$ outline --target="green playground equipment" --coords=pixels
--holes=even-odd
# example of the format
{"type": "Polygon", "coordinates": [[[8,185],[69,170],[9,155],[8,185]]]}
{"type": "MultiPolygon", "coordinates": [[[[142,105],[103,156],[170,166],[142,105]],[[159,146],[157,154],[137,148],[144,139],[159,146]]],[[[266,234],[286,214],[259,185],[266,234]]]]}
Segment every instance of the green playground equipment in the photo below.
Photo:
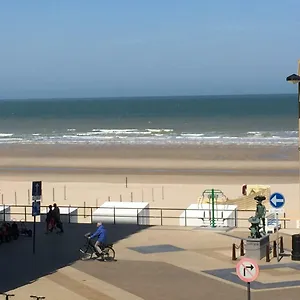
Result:
{"type": "Polygon", "coordinates": [[[207,189],[203,191],[201,201],[202,203],[205,196],[206,196],[209,201],[208,200],[209,206],[209,210],[211,213],[210,222],[210,226],[213,228],[217,227],[216,226],[215,213],[217,209],[217,201],[219,197],[221,197],[226,200],[227,200],[227,198],[223,192],[221,190],[211,188],[213,189],[207,189]]]}

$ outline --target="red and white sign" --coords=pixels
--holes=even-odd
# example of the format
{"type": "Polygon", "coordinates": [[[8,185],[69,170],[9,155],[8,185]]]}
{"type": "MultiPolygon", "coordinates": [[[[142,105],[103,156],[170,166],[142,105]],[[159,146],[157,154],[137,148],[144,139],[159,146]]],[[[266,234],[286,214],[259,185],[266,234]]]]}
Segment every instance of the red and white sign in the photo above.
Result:
{"type": "Polygon", "coordinates": [[[242,281],[247,282],[251,282],[256,280],[259,274],[259,268],[257,263],[253,260],[249,258],[243,258],[236,266],[236,272],[238,276],[242,281]]]}

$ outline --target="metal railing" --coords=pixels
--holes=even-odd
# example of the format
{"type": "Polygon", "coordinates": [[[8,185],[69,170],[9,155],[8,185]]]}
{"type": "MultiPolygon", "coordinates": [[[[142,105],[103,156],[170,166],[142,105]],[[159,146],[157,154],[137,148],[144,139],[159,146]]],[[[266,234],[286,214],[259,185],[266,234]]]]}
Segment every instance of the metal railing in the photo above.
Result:
{"type": "MultiPolygon", "coordinates": [[[[212,226],[212,213],[206,209],[160,208],[147,207],[143,208],[95,207],[88,206],[78,206],[80,207],[64,206],[60,206],[62,222],[67,223],[95,223],[97,220],[104,219],[101,221],[115,224],[122,223],[122,219],[128,223],[142,225],[156,225],[165,226],[172,225],[191,226],[195,227],[200,226],[212,226]]],[[[249,227],[248,218],[255,214],[255,210],[240,210],[222,210],[215,214],[214,221],[215,227],[220,227],[224,222],[232,225],[222,227],[249,227]]],[[[7,221],[12,220],[29,222],[33,221],[32,212],[32,207],[29,205],[8,205],[4,206],[0,206],[0,221],[7,221]]],[[[37,222],[41,221],[45,218],[48,206],[41,206],[41,215],[37,217],[37,222]]],[[[279,220],[283,221],[283,228],[286,228],[286,222],[290,221],[288,220],[285,213],[279,220]]]]}

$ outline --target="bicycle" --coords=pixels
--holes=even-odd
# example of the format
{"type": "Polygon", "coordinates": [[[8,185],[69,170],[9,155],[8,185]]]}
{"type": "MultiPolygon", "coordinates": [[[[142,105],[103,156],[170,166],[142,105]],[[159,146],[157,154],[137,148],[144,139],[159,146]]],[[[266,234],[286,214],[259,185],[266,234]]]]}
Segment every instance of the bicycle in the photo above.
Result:
{"type": "Polygon", "coordinates": [[[30,298],[33,298],[37,300],[44,299],[46,298],[43,296],[39,296],[31,295],[30,298]]]}
{"type": "Polygon", "coordinates": [[[114,261],[115,257],[115,251],[113,248],[113,244],[106,244],[103,248],[101,253],[98,253],[98,252],[89,237],[90,237],[91,233],[88,233],[83,236],[86,238],[86,243],[83,248],[80,248],[79,250],[81,254],[81,260],[88,260],[93,258],[94,254],[99,257],[99,256],[102,257],[103,260],[108,261],[114,261]]]}
{"type": "Polygon", "coordinates": [[[2,293],[0,294],[5,296],[5,300],[9,300],[11,298],[9,297],[13,297],[16,295],[12,294],[10,294],[2,293]]]}

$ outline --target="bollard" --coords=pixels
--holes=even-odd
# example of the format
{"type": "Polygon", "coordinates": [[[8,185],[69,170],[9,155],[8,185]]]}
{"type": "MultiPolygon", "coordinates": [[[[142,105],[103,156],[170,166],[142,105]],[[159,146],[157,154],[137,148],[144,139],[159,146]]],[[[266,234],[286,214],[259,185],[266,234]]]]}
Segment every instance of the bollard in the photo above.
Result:
{"type": "Polygon", "coordinates": [[[283,241],[283,237],[281,235],[280,239],[280,243],[279,252],[280,254],[284,253],[283,241]]]}
{"type": "Polygon", "coordinates": [[[110,198],[111,199],[109,195],[108,197],[108,201],[110,202],[110,198]]]}
{"type": "Polygon", "coordinates": [[[53,186],[53,202],[55,202],[55,190],[53,186]]]}
{"type": "Polygon", "coordinates": [[[64,200],[67,200],[67,196],[66,185],[64,185],[64,200]]]}
{"type": "Polygon", "coordinates": [[[232,245],[232,260],[236,260],[237,259],[236,254],[236,247],[234,243],[232,245]]]}
{"type": "Polygon", "coordinates": [[[240,256],[244,256],[245,255],[244,246],[244,242],[242,238],[240,245],[240,256]]]}
{"type": "Polygon", "coordinates": [[[275,241],[273,241],[273,257],[277,257],[277,242],[275,241]]]}
{"type": "Polygon", "coordinates": [[[266,262],[270,262],[270,246],[268,243],[266,246],[266,262]]]}

